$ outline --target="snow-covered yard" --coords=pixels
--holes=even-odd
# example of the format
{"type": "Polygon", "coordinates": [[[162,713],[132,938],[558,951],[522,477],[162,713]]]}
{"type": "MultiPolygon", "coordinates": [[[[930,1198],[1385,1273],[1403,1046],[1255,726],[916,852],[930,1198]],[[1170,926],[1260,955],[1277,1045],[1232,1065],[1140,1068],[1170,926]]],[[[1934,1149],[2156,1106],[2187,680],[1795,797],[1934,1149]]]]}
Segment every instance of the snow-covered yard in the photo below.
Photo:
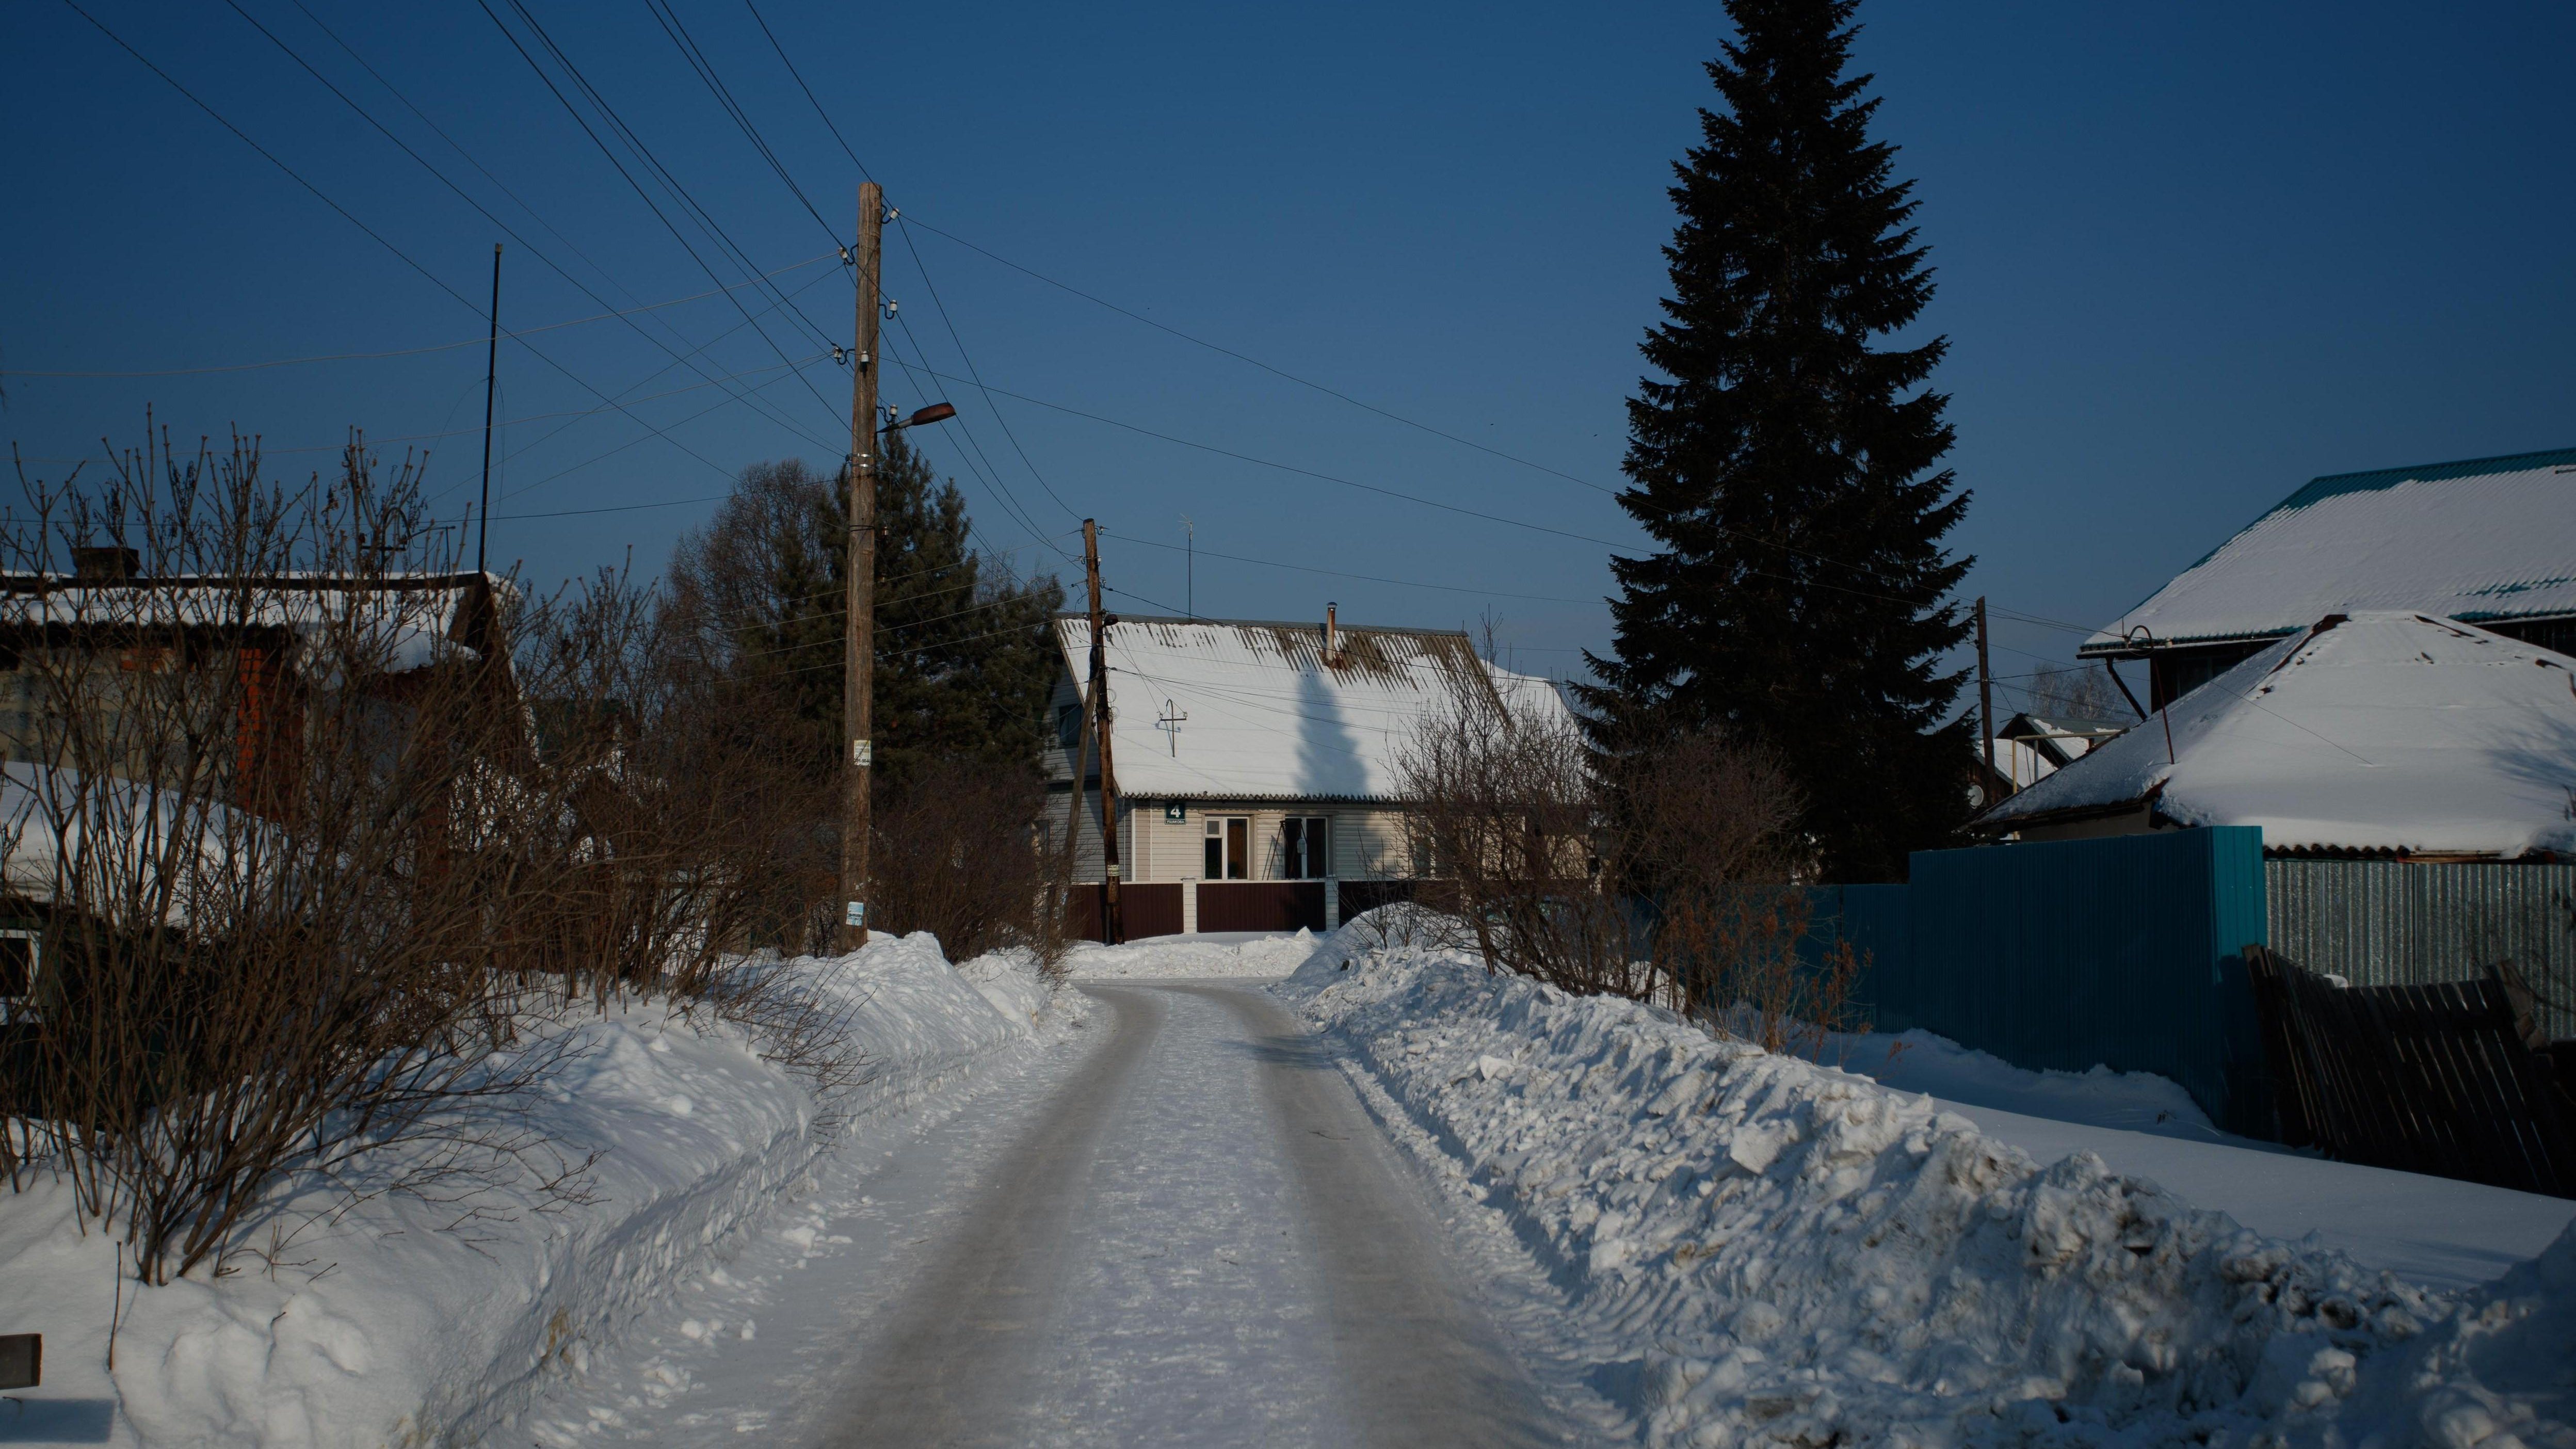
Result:
{"type": "Polygon", "coordinates": [[[0,1332],[45,1335],[45,1383],[0,1406],[0,1441],[318,1447],[467,1441],[523,1410],[551,1377],[574,1371],[714,1263],[806,1180],[830,1142],[813,1128],[824,1111],[858,1123],[895,1115],[986,1062],[1037,1042],[1048,993],[1031,969],[991,958],[953,969],[929,936],[880,940],[854,959],[788,963],[820,992],[850,1007],[851,1042],[868,1062],[870,1079],[826,1104],[799,1078],[762,1059],[740,1027],[675,1017],[663,1001],[631,1003],[575,1025],[584,1050],[547,1088],[534,1123],[573,1162],[597,1150],[586,1200],[545,1201],[525,1183],[458,1203],[375,1197],[334,1220],[298,1224],[321,1199],[286,1207],[271,1264],[236,1258],[232,1273],[141,1290],[118,1283],[118,1250],[94,1223],[84,1232],[63,1183],[40,1178],[21,1194],[0,1193],[0,1332]],[[116,1316],[114,1374],[106,1370],[111,1315],[116,1316]]]}

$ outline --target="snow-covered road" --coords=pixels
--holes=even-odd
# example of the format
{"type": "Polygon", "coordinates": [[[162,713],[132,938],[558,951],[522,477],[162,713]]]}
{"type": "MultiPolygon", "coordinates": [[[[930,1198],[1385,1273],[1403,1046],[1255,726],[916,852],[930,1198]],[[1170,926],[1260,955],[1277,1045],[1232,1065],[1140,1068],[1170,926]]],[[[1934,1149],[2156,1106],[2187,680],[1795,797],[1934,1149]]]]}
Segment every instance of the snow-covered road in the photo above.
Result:
{"type": "Polygon", "coordinates": [[[678,1445],[763,1441],[820,1445],[1518,1445],[1574,1440],[1478,1310],[1449,1255],[1420,1177],[1403,1163],[1319,1042],[1275,1001],[1242,983],[1086,984],[1095,1004],[1087,1036],[882,1153],[858,1152],[844,1182],[824,1182],[802,1230],[740,1262],[689,1311],[705,1337],[648,1351],[629,1369],[674,1391],[610,1428],[594,1418],[581,1438],[678,1445]],[[758,1314],[754,1342],[722,1329],[758,1314]]]}

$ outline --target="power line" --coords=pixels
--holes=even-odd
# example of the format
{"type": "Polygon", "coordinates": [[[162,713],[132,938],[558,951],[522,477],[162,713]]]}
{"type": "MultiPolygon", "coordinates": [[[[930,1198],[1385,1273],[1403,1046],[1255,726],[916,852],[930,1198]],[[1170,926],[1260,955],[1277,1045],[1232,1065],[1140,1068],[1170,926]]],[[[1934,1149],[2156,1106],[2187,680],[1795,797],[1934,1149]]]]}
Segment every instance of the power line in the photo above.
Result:
{"type": "MultiPolygon", "coordinates": [[[[951,444],[968,473],[1000,499],[1006,513],[1034,538],[1047,536],[995,467],[966,416],[961,413],[954,421],[965,445],[951,444]]],[[[893,333],[881,335],[881,345],[912,385],[921,401],[931,401],[933,391],[920,385],[919,375],[931,375],[925,350],[899,311],[896,315],[897,328],[922,360],[919,366],[905,359],[893,333]]],[[[1070,563],[1076,561],[1060,547],[1053,546],[1053,551],[1070,563]]]]}
{"type": "MultiPolygon", "coordinates": [[[[91,371],[0,369],[0,376],[81,379],[126,379],[226,373],[323,363],[400,358],[486,345],[487,338],[472,338],[454,342],[387,351],[331,354],[242,363],[130,371],[91,371]]],[[[513,340],[567,328],[678,306],[718,294],[714,290],[531,328],[502,331],[501,337],[513,340]]],[[[806,267],[836,255],[827,251],[765,274],[773,277],[806,267]]],[[[756,282],[734,283],[735,288],[754,286],[756,282]]]]}
{"type": "Polygon", "coordinates": [[[347,210],[176,80],[82,7],[77,0],[64,0],[65,4],[141,64],[327,206],[418,273],[480,317],[484,314],[474,303],[347,210]]]}
{"type": "MultiPolygon", "coordinates": [[[[1373,492],[1449,512],[1616,549],[1630,546],[1550,526],[1485,512],[1289,464],[1279,462],[1172,435],[1121,420],[994,387],[993,393],[1061,413],[1087,419],[1178,445],[1261,466],[1373,492]]],[[[951,381],[972,381],[924,368],[929,375],[951,381]]]]}
{"type": "MultiPolygon", "coordinates": [[[[687,208],[721,246],[731,251],[746,273],[757,275],[759,269],[651,152],[555,42],[520,0],[504,0],[611,126],[682,205],[687,208]]],[[[537,61],[486,0],[476,2],[589,139],[700,269],[721,286],[723,281],[537,61]]],[[[772,286],[771,293],[811,330],[822,346],[833,347],[835,342],[772,286]]],[[[785,361],[785,353],[764,329],[753,323],[754,332],[785,361]]],[[[807,389],[828,412],[833,407],[807,379],[807,389]]],[[[726,295],[749,321],[752,315],[729,291],[726,295]]]]}
{"type": "MultiPolygon", "coordinates": [[[[1447,585],[1361,574],[1210,551],[1211,558],[1362,581],[1491,597],[1584,604],[1601,602],[1597,599],[1534,595],[1447,585]]],[[[1128,535],[1114,535],[1125,542],[1172,551],[1184,551],[1184,547],[1128,535]]]]}
{"type": "Polygon", "coordinates": [[[674,8],[663,0],[646,0],[647,8],[717,100],[719,104],[826,235],[838,243],[841,235],[826,221],[776,155],[716,73],[712,63],[687,30],[674,8]]]}
{"type": "MultiPolygon", "coordinates": [[[[978,390],[985,393],[988,407],[1025,465],[1049,496],[1074,517],[1082,516],[1063,501],[1031,461],[1001,411],[980,381],[980,370],[976,367],[907,229],[903,231],[901,213],[897,214],[898,227],[929,295],[978,390]]],[[[745,0],[746,8],[779,59],[830,134],[863,178],[874,180],[872,173],[840,130],[758,8],[754,0],[745,0]]],[[[1000,474],[986,455],[984,461],[993,485],[1019,520],[1035,537],[1040,532],[1009,490],[1000,483],[1000,474]]],[[[897,320],[927,369],[928,355],[898,311],[897,320]]],[[[968,441],[980,457],[984,453],[980,442],[968,431],[968,441]]],[[[1071,556],[1059,548],[1057,552],[1071,562],[1071,556]]]]}
{"type": "Polygon", "coordinates": [[[1017,439],[1004,414],[985,385],[939,295],[937,289],[898,214],[898,231],[902,235],[936,309],[940,314],[974,385],[983,393],[996,421],[1000,423],[1006,437],[1043,490],[1071,516],[1079,519],[1082,515],[1065,502],[1046,481],[1017,439]]]}
{"type": "MultiPolygon", "coordinates": [[[[290,0],[307,19],[399,103],[408,110],[506,197],[516,204],[575,256],[585,263],[614,289],[625,293],[631,301],[635,295],[621,286],[600,265],[504,183],[396,87],[379,71],[307,7],[302,0],[290,0]]],[[[235,10],[315,79],[361,117],[473,208],[595,303],[606,309],[609,303],[540,248],[512,228],[396,135],[378,119],[324,76],[306,59],[231,1],[235,10]]],[[[712,343],[700,345],[685,355],[629,318],[627,325],[646,341],[650,342],[679,364],[689,365],[703,377],[709,375],[690,361],[712,343]]],[[[779,427],[813,440],[812,436],[783,415],[772,412],[745,393],[741,398],[753,411],[779,427]]],[[[749,313],[729,294],[736,288],[725,284],[709,270],[709,279],[718,283],[718,292],[725,294],[749,320],[749,313]]],[[[751,280],[737,286],[758,286],[778,273],[759,274],[755,268],[755,274],[751,280]]],[[[775,282],[768,282],[771,295],[778,295],[775,282]]],[[[784,353],[773,346],[773,350],[784,362],[784,353]]],[[[828,348],[831,341],[826,337],[821,343],[828,348]]],[[[662,368],[651,376],[658,376],[662,368]]]]}
{"type": "Polygon", "coordinates": [[[924,221],[922,228],[979,254],[995,262],[1110,311],[1195,345],[1231,358],[1363,410],[1469,448],[1557,477],[1614,497],[1623,491],[1432,426],[1291,372],[1233,348],[1201,338],[1018,263],[924,221]]]}
{"type": "MultiPolygon", "coordinates": [[[[617,445],[584,461],[559,470],[533,482],[505,493],[504,498],[517,497],[581,469],[586,468],[648,440],[652,437],[663,436],[672,430],[703,417],[739,399],[729,398],[717,402],[670,424],[664,428],[617,445]]],[[[750,391],[755,393],[784,380],[787,375],[802,375],[801,370],[791,364],[792,372],[784,372],[750,391]]],[[[733,471],[717,467],[717,471],[731,480],[737,476],[733,471]]],[[[809,359],[809,363],[821,360],[819,355],[814,359],[809,359]]]]}
{"type": "Polygon", "coordinates": [[[751,0],[744,0],[747,9],[789,73],[841,148],[865,180],[875,179],[831,119],[785,49],[751,0]]]}
{"type": "MultiPolygon", "coordinates": [[[[133,58],[318,199],[478,317],[484,316],[483,309],[369,226],[196,95],[73,0],[63,2],[133,58]]],[[[531,353],[606,402],[614,401],[534,345],[521,343],[531,353]]],[[[675,445],[712,467],[718,466],[673,440],[675,445]]]]}

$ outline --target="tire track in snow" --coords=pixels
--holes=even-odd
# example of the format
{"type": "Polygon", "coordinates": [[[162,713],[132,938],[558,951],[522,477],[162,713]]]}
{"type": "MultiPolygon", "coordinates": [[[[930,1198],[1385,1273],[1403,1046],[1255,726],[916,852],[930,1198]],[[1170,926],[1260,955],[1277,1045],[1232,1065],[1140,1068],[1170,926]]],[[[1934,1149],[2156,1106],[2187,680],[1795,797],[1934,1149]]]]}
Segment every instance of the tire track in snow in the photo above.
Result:
{"type": "Polygon", "coordinates": [[[1059,1101],[1011,1153],[976,1209],[957,1226],[936,1267],[916,1283],[883,1335],[883,1351],[871,1358],[838,1423],[821,1441],[830,1448],[1010,1443],[1011,1392],[1026,1383],[1044,1330],[1068,1230],[1087,1189],[1096,1144],[1135,1067],[1159,1032],[1162,1006],[1137,992],[1095,992],[1115,1013],[1114,1037],[1064,1087],[1059,1101]]]}

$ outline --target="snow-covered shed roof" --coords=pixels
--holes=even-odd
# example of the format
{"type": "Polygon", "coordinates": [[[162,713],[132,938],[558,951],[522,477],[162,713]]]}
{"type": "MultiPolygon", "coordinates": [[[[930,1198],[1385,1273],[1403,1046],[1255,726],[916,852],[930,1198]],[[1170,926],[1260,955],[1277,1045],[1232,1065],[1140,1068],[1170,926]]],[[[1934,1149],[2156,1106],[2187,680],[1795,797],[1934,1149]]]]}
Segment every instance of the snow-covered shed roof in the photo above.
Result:
{"type": "Polygon", "coordinates": [[[495,631],[518,597],[511,583],[488,572],[345,574],[301,572],[239,579],[197,575],[97,578],[60,574],[0,574],[0,627],[128,630],[177,628],[270,629],[307,638],[335,629],[386,655],[387,667],[400,671],[454,656],[456,645],[477,654],[496,644],[495,631]]]}
{"type": "MultiPolygon", "coordinates": [[[[1990,780],[1979,771],[1968,792],[1972,805],[1982,806],[2005,796],[2025,789],[2059,768],[2058,762],[2024,739],[1999,736],[1993,742],[1992,765],[1996,778],[1990,780]]],[[[1984,745],[1972,739],[1968,746],[1981,766],[1985,761],[1984,745]]]]}
{"type": "MultiPolygon", "coordinates": [[[[1493,667],[1478,656],[1464,631],[1338,626],[1338,657],[1326,663],[1322,624],[1129,617],[1106,629],[1114,771],[1120,792],[1141,798],[1389,800],[1397,796],[1393,756],[1418,719],[1462,693],[1563,714],[1566,706],[1550,682],[1493,667]]],[[[1090,629],[1078,614],[1057,619],[1058,640],[1074,680],[1087,679],[1090,629]]]]}
{"type": "Polygon", "coordinates": [[[2260,825],[2266,850],[2514,857],[2576,849],[2576,822],[2569,819],[2569,789],[2576,784],[2576,659],[2423,612],[2382,611],[2324,618],[2297,636],[2275,642],[2148,720],[1981,815],[1979,825],[1999,832],[2145,808],[2170,825],[2260,825]]]}
{"type": "Polygon", "coordinates": [[[2024,712],[2015,715],[1997,730],[1998,739],[2019,741],[2043,755],[2052,768],[2075,760],[2097,745],[2117,736],[2128,727],[2124,722],[2077,716],[2045,716],[2024,712]]]}
{"type": "Polygon", "coordinates": [[[2293,635],[2327,613],[2406,608],[2475,623],[2576,615],[2576,448],[2552,451],[2316,478],[2086,641],[2080,654],[2135,657],[2130,632],[2144,625],[2158,647],[2293,635]]]}

